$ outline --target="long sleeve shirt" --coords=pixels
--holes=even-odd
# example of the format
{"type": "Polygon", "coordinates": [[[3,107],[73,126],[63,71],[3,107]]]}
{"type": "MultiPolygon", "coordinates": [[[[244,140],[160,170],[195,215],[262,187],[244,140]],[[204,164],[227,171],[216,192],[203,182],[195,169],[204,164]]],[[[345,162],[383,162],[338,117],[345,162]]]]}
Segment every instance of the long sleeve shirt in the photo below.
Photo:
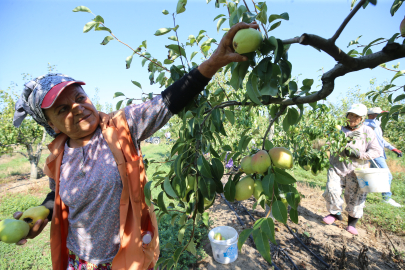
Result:
{"type": "Polygon", "coordinates": [[[366,121],[365,119],[365,124],[373,129],[376,135],[378,143],[383,150],[383,155],[386,160],[386,155],[384,149],[385,148],[391,150],[395,149],[395,147],[388,143],[383,137],[383,135],[381,127],[381,122],[377,119],[367,119],[366,121]]]}
{"type": "MultiPolygon", "coordinates": [[[[345,162],[339,161],[339,156],[336,156],[331,155],[330,159],[330,163],[338,175],[343,177],[353,172],[355,168],[363,168],[367,166],[368,160],[376,158],[382,156],[383,151],[378,142],[375,134],[373,130],[369,127],[363,124],[359,129],[360,133],[361,133],[360,138],[355,140],[348,143],[348,147],[350,145],[354,148],[359,150],[360,154],[360,159],[350,158],[352,162],[345,162]]],[[[342,130],[347,137],[352,131],[342,126],[342,130]]],[[[344,151],[340,156],[345,156],[344,151]]]]}

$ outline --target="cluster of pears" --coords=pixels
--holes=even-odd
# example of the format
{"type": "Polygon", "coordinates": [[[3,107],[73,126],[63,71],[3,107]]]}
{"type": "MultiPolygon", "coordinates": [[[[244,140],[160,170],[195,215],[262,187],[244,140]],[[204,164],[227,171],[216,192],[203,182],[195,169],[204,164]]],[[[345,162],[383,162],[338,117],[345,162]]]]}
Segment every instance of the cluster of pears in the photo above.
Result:
{"type": "Polygon", "coordinates": [[[37,207],[33,207],[26,210],[22,215],[19,220],[13,219],[7,219],[0,221],[0,241],[10,244],[12,243],[16,243],[27,236],[30,230],[40,218],[42,220],[46,219],[50,211],[44,206],[39,206],[37,207]]]}
{"type": "Polygon", "coordinates": [[[255,155],[251,156],[247,156],[242,159],[240,166],[241,166],[240,171],[248,174],[238,182],[235,187],[235,199],[239,201],[249,199],[253,194],[256,199],[259,199],[260,195],[263,191],[261,180],[255,180],[249,175],[254,173],[261,174],[265,173],[271,165],[271,161],[276,167],[283,169],[291,169],[293,166],[293,160],[292,153],[287,149],[283,147],[274,147],[268,151],[262,150],[258,151],[255,155]]]}

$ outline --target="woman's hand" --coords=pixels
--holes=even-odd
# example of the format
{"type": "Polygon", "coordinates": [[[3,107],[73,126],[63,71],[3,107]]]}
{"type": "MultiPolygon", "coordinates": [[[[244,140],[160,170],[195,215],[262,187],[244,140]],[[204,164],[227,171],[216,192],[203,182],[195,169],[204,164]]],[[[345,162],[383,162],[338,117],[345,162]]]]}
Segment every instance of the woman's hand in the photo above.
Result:
{"type": "Polygon", "coordinates": [[[247,57],[234,52],[232,44],[234,36],[238,31],[242,29],[251,28],[258,29],[259,27],[256,22],[254,22],[249,24],[242,22],[235,24],[221,40],[217,48],[210,58],[201,64],[198,68],[201,74],[208,78],[210,78],[222,67],[232,62],[238,62],[247,61],[248,59],[247,57]]]}
{"type": "Polygon", "coordinates": [[[345,152],[346,156],[353,158],[360,159],[360,151],[352,146],[351,145],[347,145],[349,146],[346,146],[345,152]]]}
{"type": "MultiPolygon", "coordinates": [[[[27,236],[15,244],[18,245],[24,245],[27,241],[27,239],[32,239],[39,235],[43,230],[46,226],[48,222],[48,219],[44,219],[46,220],[38,220],[30,230],[27,236]]],[[[23,212],[16,212],[12,215],[15,219],[19,219],[22,216],[23,212]]]]}

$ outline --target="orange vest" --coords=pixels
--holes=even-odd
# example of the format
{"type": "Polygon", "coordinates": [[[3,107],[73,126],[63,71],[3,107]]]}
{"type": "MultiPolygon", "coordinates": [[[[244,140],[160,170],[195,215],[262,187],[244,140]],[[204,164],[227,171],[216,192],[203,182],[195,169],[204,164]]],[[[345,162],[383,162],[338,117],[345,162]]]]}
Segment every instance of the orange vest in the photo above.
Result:
{"type": "MultiPolygon", "coordinates": [[[[149,206],[145,203],[144,188],[147,181],[141,155],[138,156],[131,137],[123,109],[108,115],[99,111],[100,125],[103,136],[112,152],[119,171],[123,186],[122,194],[120,200],[120,248],[112,263],[112,270],[134,270],[147,269],[154,266],[159,256],[159,246],[158,227],[153,205],[149,206]],[[142,244],[142,233],[147,231],[152,232],[152,241],[147,245],[142,244]]],[[[50,239],[51,245],[51,253],[53,269],[66,270],[68,262],[68,250],[66,246],[68,231],[68,207],[63,203],[59,194],[60,169],[63,157],[65,141],[69,138],[64,134],[60,134],[48,147],[51,153],[47,158],[44,170],[45,174],[55,180],[55,197],[50,239]]]]}

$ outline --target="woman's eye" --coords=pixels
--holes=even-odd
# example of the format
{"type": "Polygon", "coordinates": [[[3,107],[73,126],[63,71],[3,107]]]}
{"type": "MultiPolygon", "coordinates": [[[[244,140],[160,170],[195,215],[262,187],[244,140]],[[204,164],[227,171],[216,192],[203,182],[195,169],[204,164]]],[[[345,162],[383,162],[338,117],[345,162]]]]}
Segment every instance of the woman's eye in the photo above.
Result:
{"type": "Polygon", "coordinates": [[[78,99],[78,101],[82,101],[86,99],[85,98],[84,96],[80,96],[78,99]]]}
{"type": "Polygon", "coordinates": [[[63,107],[60,111],[59,109],[59,114],[60,114],[66,111],[65,107],[64,109],[63,107]]]}

